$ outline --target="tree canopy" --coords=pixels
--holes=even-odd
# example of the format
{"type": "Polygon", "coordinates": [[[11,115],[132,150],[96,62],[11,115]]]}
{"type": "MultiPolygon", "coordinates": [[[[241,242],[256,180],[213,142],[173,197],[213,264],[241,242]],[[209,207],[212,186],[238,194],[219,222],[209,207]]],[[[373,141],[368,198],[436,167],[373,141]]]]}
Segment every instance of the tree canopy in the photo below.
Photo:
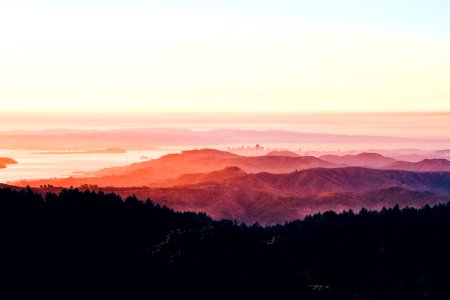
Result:
{"type": "Polygon", "coordinates": [[[117,195],[67,189],[58,194],[39,195],[30,189],[16,190],[6,188],[0,190],[1,269],[3,285],[12,290],[18,298],[27,294],[57,298],[110,299],[119,295],[127,299],[146,299],[164,292],[167,297],[180,295],[212,298],[222,295],[230,298],[275,296],[281,299],[291,297],[310,299],[447,299],[450,295],[446,285],[450,277],[450,204],[424,207],[420,209],[395,207],[377,212],[364,209],[357,213],[350,211],[341,213],[325,212],[281,225],[265,227],[256,224],[249,226],[228,220],[213,220],[203,213],[178,212],[156,205],[149,199],[144,202],[132,197],[123,200],[117,195]]]}

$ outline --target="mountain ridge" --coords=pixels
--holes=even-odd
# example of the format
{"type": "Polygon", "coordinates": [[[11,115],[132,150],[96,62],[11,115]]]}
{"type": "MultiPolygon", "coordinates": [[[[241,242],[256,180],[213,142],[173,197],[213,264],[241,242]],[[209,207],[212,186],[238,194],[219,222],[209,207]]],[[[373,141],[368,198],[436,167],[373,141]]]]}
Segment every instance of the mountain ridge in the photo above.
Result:
{"type": "Polygon", "coordinates": [[[430,171],[450,171],[450,161],[446,159],[438,158],[432,159],[424,159],[420,161],[416,162],[398,161],[385,167],[387,169],[393,169],[409,171],[425,172],[430,171]]]}
{"type": "MultiPolygon", "coordinates": [[[[181,211],[190,211],[205,212],[217,219],[232,219],[250,223],[271,224],[280,223],[324,210],[332,210],[339,211],[351,209],[356,210],[364,207],[370,209],[378,209],[397,205],[418,207],[427,204],[441,203],[450,200],[450,172],[417,172],[394,170],[382,170],[358,167],[334,168],[315,168],[283,174],[274,174],[265,172],[248,174],[238,167],[230,167],[204,174],[186,174],[171,182],[154,187],[102,187],[85,185],[82,189],[91,189],[117,193],[125,198],[134,195],[142,200],[149,198],[156,203],[181,211]]],[[[54,187],[41,190],[44,194],[48,191],[55,191],[54,187]]]]}
{"type": "Polygon", "coordinates": [[[353,135],[299,132],[284,130],[249,130],[227,129],[208,130],[204,131],[170,128],[136,128],[132,129],[86,130],[69,130],[61,129],[34,131],[0,131],[0,148],[7,149],[27,149],[39,150],[56,149],[60,150],[71,149],[102,148],[118,147],[128,150],[165,145],[170,146],[213,145],[235,144],[286,143],[296,143],[300,141],[308,143],[323,142],[343,142],[347,143],[362,142],[396,143],[401,142],[421,142],[421,139],[370,135],[353,135]]]}
{"type": "Polygon", "coordinates": [[[266,171],[274,173],[286,173],[303,169],[319,167],[334,167],[335,165],[312,156],[286,157],[288,156],[254,156],[250,157],[237,155],[229,152],[212,149],[202,149],[185,151],[179,153],[165,155],[159,158],[136,163],[125,166],[108,168],[97,171],[86,173],[84,177],[74,177],[55,179],[29,180],[22,180],[11,183],[23,186],[27,185],[36,186],[47,184],[69,187],[84,184],[95,184],[103,186],[154,186],[163,184],[166,180],[176,178],[184,174],[205,173],[221,170],[230,166],[237,167],[248,173],[256,173],[266,171]]]}
{"type": "Polygon", "coordinates": [[[364,152],[354,155],[346,155],[342,156],[334,155],[327,155],[319,156],[320,159],[336,164],[341,165],[349,166],[370,167],[377,168],[384,167],[397,161],[393,158],[384,156],[380,154],[372,152],[364,152]]]}

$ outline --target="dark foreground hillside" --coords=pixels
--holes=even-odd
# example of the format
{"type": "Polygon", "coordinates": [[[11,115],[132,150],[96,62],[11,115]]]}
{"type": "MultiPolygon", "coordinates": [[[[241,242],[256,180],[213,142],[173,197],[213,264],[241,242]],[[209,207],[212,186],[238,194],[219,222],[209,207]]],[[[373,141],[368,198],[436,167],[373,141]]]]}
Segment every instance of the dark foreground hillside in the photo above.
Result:
{"type": "Polygon", "coordinates": [[[64,189],[59,195],[49,194],[43,198],[29,189],[18,191],[0,188],[0,258],[1,286],[1,299],[69,299],[158,299],[179,296],[183,299],[201,298],[254,299],[272,297],[276,299],[450,299],[448,283],[450,279],[450,205],[425,206],[421,209],[383,209],[380,213],[363,210],[356,214],[352,212],[319,214],[281,226],[267,227],[239,225],[229,221],[213,221],[204,214],[180,213],[154,205],[150,200],[144,203],[132,197],[123,201],[116,195],[64,189]]]}

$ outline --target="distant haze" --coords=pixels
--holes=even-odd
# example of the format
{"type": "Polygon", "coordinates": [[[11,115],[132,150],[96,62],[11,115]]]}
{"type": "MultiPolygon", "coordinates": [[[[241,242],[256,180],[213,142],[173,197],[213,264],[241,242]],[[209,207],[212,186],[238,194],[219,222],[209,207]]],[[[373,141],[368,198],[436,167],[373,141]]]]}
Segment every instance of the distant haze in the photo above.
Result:
{"type": "Polygon", "coordinates": [[[301,132],[355,135],[371,135],[409,138],[440,141],[450,141],[450,112],[422,113],[295,113],[252,113],[121,113],[71,113],[67,112],[49,113],[9,112],[0,112],[0,131],[64,129],[80,129],[84,130],[99,129],[144,128],[172,128],[198,130],[229,129],[241,129],[266,130],[270,129],[287,130],[301,132]]]}

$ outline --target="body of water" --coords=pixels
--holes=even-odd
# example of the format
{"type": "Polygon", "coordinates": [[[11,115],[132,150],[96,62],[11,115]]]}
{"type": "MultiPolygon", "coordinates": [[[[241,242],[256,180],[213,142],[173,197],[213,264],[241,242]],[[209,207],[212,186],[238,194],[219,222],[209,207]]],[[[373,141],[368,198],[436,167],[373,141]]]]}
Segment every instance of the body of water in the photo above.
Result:
{"type": "MultiPolygon", "coordinates": [[[[18,150],[0,150],[0,157],[11,157],[19,163],[10,165],[0,171],[0,183],[24,179],[37,179],[59,177],[79,176],[84,172],[88,172],[110,167],[121,166],[156,158],[171,153],[178,153],[184,150],[207,148],[215,148],[221,150],[234,152],[241,155],[262,155],[273,150],[287,150],[294,151],[303,155],[313,155],[318,156],[324,154],[353,154],[368,151],[376,151],[387,156],[391,156],[412,153],[427,155],[433,150],[450,149],[450,143],[429,143],[425,145],[420,145],[422,150],[417,149],[419,145],[403,144],[357,143],[353,144],[333,143],[300,143],[296,144],[263,144],[259,150],[255,150],[253,145],[244,144],[218,145],[210,146],[206,145],[188,146],[178,146],[162,147],[150,150],[130,151],[123,153],[76,153],[64,154],[44,153],[58,151],[53,149],[36,151],[18,150]],[[243,146],[245,150],[238,150],[243,146]]],[[[450,158],[446,156],[441,158],[450,158]]]]}
{"type": "MultiPolygon", "coordinates": [[[[174,148],[164,148],[157,150],[129,151],[125,153],[90,153],[58,154],[41,154],[34,151],[14,150],[0,150],[1,157],[10,157],[16,160],[18,164],[9,165],[4,169],[0,169],[0,182],[5,183],[5,182],[23,179],[32,179],[77,176],[81,172],[95,171],[104,168],[116,166],[121,166],[143,161],[147,159],[156,158],[171,152],[177,152],[181,150],[174,148]]],[[[55,150],[46,150],[41,152],[50,152],[55,150]]]]}

